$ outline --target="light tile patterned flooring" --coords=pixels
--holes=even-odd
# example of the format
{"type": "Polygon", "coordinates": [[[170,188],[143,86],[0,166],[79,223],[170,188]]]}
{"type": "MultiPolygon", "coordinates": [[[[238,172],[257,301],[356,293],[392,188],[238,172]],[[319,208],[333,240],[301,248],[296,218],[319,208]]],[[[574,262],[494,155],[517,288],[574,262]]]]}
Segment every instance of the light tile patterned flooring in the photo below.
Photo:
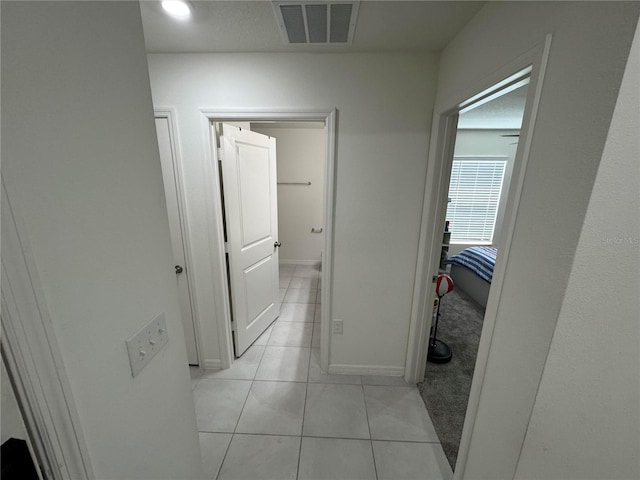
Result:
{"type": "Polygon", "coordinates": [[[281,480],[334,479],[338,480],[375,479],[439,480],[452,478],[452,473],[426,409],[415,385],[406,384],[402,378],[353,375],[324,375],[319,368],[320,307],[320,277],[317,267],[300,265],[281,265],[280,270],[280,296],[283,301],[280,316],[230,369],[205,371],[192,367],[192,385],[205,472],[208,479],[281,480]]]}

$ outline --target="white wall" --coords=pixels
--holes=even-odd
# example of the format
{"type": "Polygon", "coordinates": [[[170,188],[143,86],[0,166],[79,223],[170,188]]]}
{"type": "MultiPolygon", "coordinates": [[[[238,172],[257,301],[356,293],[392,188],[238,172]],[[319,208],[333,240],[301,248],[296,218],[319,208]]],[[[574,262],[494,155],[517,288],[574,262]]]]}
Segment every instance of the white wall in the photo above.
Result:
{"type": "Polygon", "coordinates": [[[209,196],[204,170],[206,139],[201,108],[223,111],[273,109],[338,109],[335,187],[333,291],[332,317],[344,320],[344,335],[333,335],[330,362],[335,365],[362,366],[379,365],[400,373],[404,366],[421,215],[428,144],[436,77],[437,56],[428,54],[261,54],[163,55],[149,55],[149,63],[154,105],[176,107],[182,155],[185,165],[185,182],[189,195],[187,205],[191,226],[192,253],[197,260],[198,307],[203,325],[205,358],[218,358],[215,322],[220,316],[211,298],[212,276],[222,267],[210,252],[206,204],[217,200],[209,196]]]}
{"type": "MultiPolygon", "coordinates": [[[[520,130],[469,130],[459,129],[456,134],[456,141],[455,145],[454,156],[481,156],[504,157],[507,162],[503,184],[503,188],[498,209],[495,229],[494,232],[494,245],[498,244],[498,239],[501,232],[503,218],[505,210],[505,206],[508,194],[517,146],[517,138],[511,137],[503,137],[500,135],[518,133],[520,130]]],[[[449,249],[449,256],[459,252],[473,244],[452,244],[449,249]]]]}
{"type": "Polygon", "coordinates": [[[581,233],[568,285],[537,396],[517,472],[516,478],[613,479],[640,478],[640,377],[637,372],[640,361],[640,308],[638,296],[640,289],[640,171],[638,163],[640,156],[640,110],[640,31],[637,32],[581,233]]]}
{"type": "Polygon", "coordinates": [[[447,47],[441,56],[437,112],[441,112],[474,93],[471,88],[481,79],[487,78],[545,39],[546,33],[553,33],[553,38],[510,255],[506,265],[505,279],[481,390],[475,426],[471,434],[465,478],[513,478],[546,357],[562,304],[580,232],[602,152],[640,7],[637,3],[556,2],[552,3],[522,2],[486,4],[447,47]]]}
{"type": "Polygon", "coordinates": [[[313,128],[298,126],[266,126],[252,127],[254,131],[276,138],[278,182],[311,182],[310,186],[278,184],[278,238],[282,245],[279,252],[280,263],[320,263],[323,246],[323,235],[311,233],[312,227],[323,228],[323,195],[325,148],[325,131],[320,123],[313,128]]]}
{"type": "Polygon", "coordinates": [[[202,471],[191,390],[175,280],[172,270],[170,241],[139,7],[135,2],[2,2],[2,172],[16,215],[22,219],[40,277],[96,477],[100,479],[201,478],[202,471]],[[132,378],[124,341],[160,312],[167,312],[169,343],[136,378],[132,378]]]}

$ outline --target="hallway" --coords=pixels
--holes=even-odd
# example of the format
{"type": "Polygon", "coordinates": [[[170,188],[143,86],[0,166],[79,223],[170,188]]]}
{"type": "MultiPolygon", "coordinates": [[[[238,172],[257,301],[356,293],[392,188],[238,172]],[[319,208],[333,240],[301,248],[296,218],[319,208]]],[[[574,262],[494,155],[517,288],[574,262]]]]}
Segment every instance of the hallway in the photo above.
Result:
{"type": "Polygon", "coordinates": [[[319,270],[314,266],[282,265],[280,274],[282,307],[280,316],[241,358],[236,360],[230,369],[214,371],[191,368],[193,391],[203,460],[207,479],[417,479],[449,479],[453,475],[416,386],[406,384],[402,378],[353,375],[325,375],[320,372],[319,360],[320,316],[320,297],[319,270]]]}

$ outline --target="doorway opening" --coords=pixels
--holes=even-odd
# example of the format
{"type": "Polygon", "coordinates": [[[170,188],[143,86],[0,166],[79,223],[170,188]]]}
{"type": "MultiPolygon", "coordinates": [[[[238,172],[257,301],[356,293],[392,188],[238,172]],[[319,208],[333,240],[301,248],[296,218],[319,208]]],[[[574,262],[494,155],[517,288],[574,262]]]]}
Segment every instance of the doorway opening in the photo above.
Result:
{"type": "Polygon", "coordinates": [[[299,344],[320,347],[320,329],[322,298],[322,261],[324,249],[324,223],[326,216],[324,211],[323,192],[325,185],[324,161],[326,157],[325,132],[325,122],[273,122],[251,123],[252,130],[276,139],[277,165],[278,218],[279,240],[281,244],[279,251],[279,298],[281,305],[278,325],[273,326],[267,343],[275,345],[299,344]]]}
{"type": "MultiPolygon", "coordinates": [[[[436,103],[429,155],[421,233],[405,369],[405,380],[413,382],[424,382],[433,315],[435,291],[441,262],[443,245],[444,235],[450,181],[454,157],[458,122],[460,114],[504,95],[505,90],[513,91],[528,81],[525,107],[519,138],[516,152],[497,245],[498,255],[491,281],[473,373],[454,471],[454,478],[462,478],[473,442],[474,431],[490,355],[495,347],[504,348],[502,344],[495,342],[494,334],[505,283],[506,272],[509,261],[536,121],[552,39],[550,33],[545,40],[516,58],[506,60],[505,65],[486,78],[471,80],[466,91],[446,89],[439,93],[436,103]]],[[[447,327],[445,318],[440,322],[438,337],[447,327]]]]}
{"type": "Polygon", "coordinates": [[[214,122],[212,130],[215,134],[218,159],[226,265],[234,356],[239,358],[253,346],[310,347],[312,343],[320,345],[321,291],[322,281],[320,277],[324,245],[324,191],[325,122],[256,121],[214,122]]]}
{"type": "Polygon", "coordinates": [[[447,275],[452,279],[453,290],[445,294],[446,289],[434,294],[434,303],[438,303],[440,308],[434,307],[434,327],[430,333],[428,357],[425,366],[425,376],[419,388],[451,466],[455,468],[471,387],[494,267],[504,244],[504,219],[524,115],[529,83],[528,73],[488,96],[458,111],[453,151],[441,181],[446,197],[442,204],[445,210],[439,265],[439,275],[447,275]]]}
{"type": "MultiPolygon", "coordinates": [[[[257,129],[275,129],[279,127],[294,130],[294,126],[315,130],[322,133],[323,155],[322,166],[322,186],[308,177],[298,178],[303,172],[289,171],[295,178],[282,178],[281,182],[295,182],[303,185],[278,185],[276,180],[276,192],[289,190],[289,194],[295,193],[291,188],[309,192],[314,186],[322,189],[322,222],[305,214],[302,230],[307,237],[314,238],[321,246],[320,264],[316,268],[320,289],[316,289],[316,300],[320,306],[314,314],[315,329],[311,334],[320,345],[320,369],[326,372],[328,368],[330,347],[328,328],[331,300],[333,216],[336,110],[319,110],[314,111],[293,111],[227,112],[203,111],[203,125],[207,129],[211,144],[208,175],[210,179],[211,197],[214,201],[210,211],[217,238],[212,251],[220,266],[226,266],[224,230],[226,206],[222,206],[220,199],[226,196],[226,188],[220,181],[219,143],[215,128],[216,124],[241,122],[250,128],[253,123],[257,129]]],[[[220,272],[214,280],[214,297],[223,311],[217,322],[220,356],[220,365],[223,369],[231,366],[235,359],[234,340],[232,336],[230,290],[227,272],[220,272]]],[[[278,242],[278,261],[280,257],[280,249],[284,247],[282,259],[286,261],[294,261],[301,266],[298,270],[302,273],[303,267],[310,269],[313,265],[306,265],[298,260],[317,263],[316,257],[300,258],[296,252],[286,248],[284,242],[274,239],[272,245],[278,242]]],[[[281,292],[279,278],[280,269],[278,266],[277,300],[280,304],[280,295],[286,296],[288,292],[281,292]]],[[[291,270],[291,266],[284,264],[283,271],[291,270]]],[[[226,244],[227,249],[233,246],[226,244]]],[[[302,281],[299,286],[304,286],[302,281]]]]}

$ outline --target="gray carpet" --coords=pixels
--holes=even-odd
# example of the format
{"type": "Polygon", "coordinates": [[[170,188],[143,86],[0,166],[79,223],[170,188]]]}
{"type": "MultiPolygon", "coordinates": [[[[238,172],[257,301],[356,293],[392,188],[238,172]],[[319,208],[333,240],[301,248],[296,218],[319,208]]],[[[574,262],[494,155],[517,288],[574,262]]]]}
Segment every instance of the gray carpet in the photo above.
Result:
{"type": "Polygon", "coordinates": [[[453,353],[452,361],[443,365],[427,362],[424,382],[418,384],[419,391],[424,401],[451,467],[454,468],[458,452],[475,363],[485,310],[462,291],[455,290],[443,298],[440,310],[441,316],[438,328],[438,338],[449,345],[453,353]]]}

